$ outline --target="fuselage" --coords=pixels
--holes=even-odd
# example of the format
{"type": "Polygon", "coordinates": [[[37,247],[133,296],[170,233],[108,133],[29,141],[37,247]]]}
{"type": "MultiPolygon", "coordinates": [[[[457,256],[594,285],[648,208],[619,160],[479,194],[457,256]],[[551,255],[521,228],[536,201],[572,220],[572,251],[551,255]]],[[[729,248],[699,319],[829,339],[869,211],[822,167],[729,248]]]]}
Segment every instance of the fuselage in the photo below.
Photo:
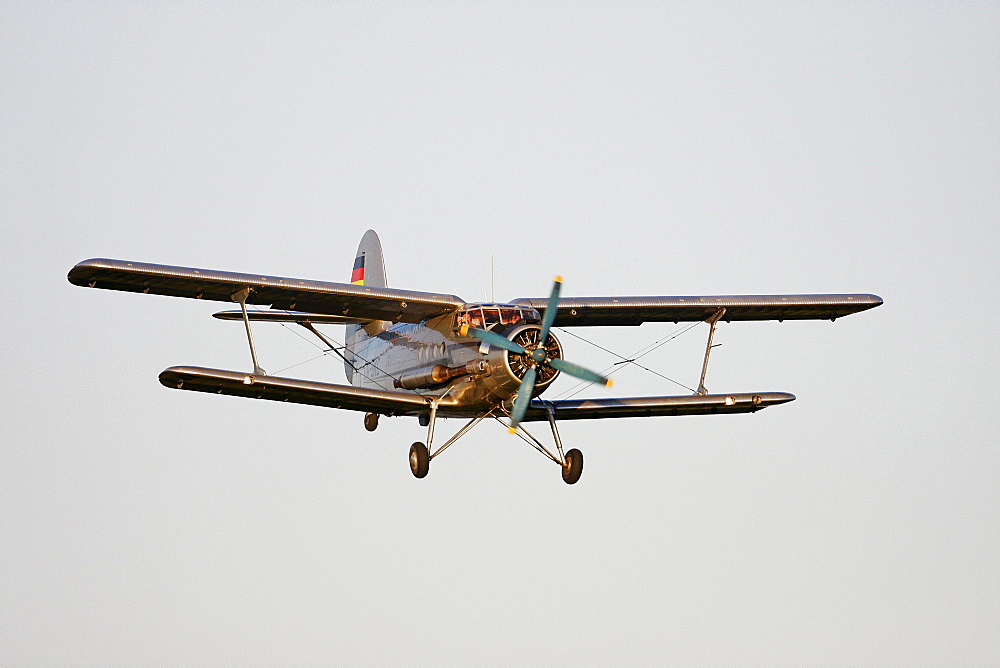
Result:
{"type": "MultiPolygon", "coordinates": [[[[509,304],[468,304],[457,312],[415,324],[378,322],[349,329],[347,337],[348,379],[356,387],[412,393],[430,397],[446,397],[448,404],[465,406],[473,413],[501,404],[510,405],[524,375],[524,357],[494,347],[462,332],[464,326],[491,330],[518,341],[527,348],[537,345],[540,317],[535,309],[509,304]]],[[[552,372],[537,383],[534,394],[539,394],[554,380],[556,373],[552,372]]],[[[561,347],[552,336],[546,347],[552,357],[561,357],[561,347]]]]}

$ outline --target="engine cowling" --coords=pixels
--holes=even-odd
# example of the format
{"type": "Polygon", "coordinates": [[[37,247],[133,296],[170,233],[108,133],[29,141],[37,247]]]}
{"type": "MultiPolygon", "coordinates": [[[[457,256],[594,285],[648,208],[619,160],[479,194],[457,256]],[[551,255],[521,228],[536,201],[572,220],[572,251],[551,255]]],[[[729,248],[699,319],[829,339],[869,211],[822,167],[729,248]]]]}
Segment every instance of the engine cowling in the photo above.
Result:
{"type": "MultiPolygon", "coordinates": [[[[484,380],[486,387],[497,399],[508,400],[517,390],[528,367],[535,366],[537,370],[537,378],[532,395],[537,396],[559,376],[559,371],[545,364],[538,364],[527,355],[522,355],[491,346],[486,358],[489,373],[484,380]]],[[[497,332],[531,352],[538,348],[541,329],[537,324],[517,325],[497,332]]],[[[545,348],[547,358],[562,359],[562,347],[557,338],[550,333],[545,348]]]]}

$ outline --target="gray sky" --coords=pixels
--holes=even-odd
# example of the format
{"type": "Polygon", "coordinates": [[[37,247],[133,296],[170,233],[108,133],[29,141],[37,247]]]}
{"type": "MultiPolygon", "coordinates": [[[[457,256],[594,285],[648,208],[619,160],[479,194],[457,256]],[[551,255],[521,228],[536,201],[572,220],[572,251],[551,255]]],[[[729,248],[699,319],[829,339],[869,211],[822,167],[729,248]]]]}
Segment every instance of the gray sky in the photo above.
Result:
{"type": "MultiPolygon", "coordinates": [[[[0,194],[3,373],[0,379],[0,655],[2,663],[703,664],[997,664],[1000,660],[1000,527],[998,219],[1000,212],[1000,10],[996,3],[677,4],[653,3],[242,4],[30,3],[0,2],[0,194]],[[384,420],[375,435],[364,431],[360,414],[165,390],[155,376],[175,363],[245,370],[250,362],[240,325],[210,318],[219,305],[73,288],[64,275],[79,259],[109,257],[327,280],[347,280],[357,242],[368,227],[381,233],[390,285],[484,298],[495,254],[497,298],[544,295],[554,274],[564,274],[566,295],[875,292],[885,306],[838,322],[722,324],[707,383],[713,391],[791,391],[799,400],[753,415],[566,423],[562,438],[587,456],[582,481],[569,488],[553,465],[496,426],[481,425],[416,481],[407,470],[407,447],[425,435],[413,419],[384,420]]],[[[696,386],[705,325],[643,358],[645,365],[696,386]]],[[[314,357],[317,349],[284,327],[257,329],[263,367],[276,372],[314,357]]],[[[627,355],[681,328],[647,325],[575,332],[627,355]]],[[[683,389],[631,368],[616,374],[615,394],[673,394],[683,389]]],[[[614,360],[564,333],[568,358],[600,370],[614,360]]],[[[342,365],[325,357],[284,373],[343,382],[342,365]]]]}

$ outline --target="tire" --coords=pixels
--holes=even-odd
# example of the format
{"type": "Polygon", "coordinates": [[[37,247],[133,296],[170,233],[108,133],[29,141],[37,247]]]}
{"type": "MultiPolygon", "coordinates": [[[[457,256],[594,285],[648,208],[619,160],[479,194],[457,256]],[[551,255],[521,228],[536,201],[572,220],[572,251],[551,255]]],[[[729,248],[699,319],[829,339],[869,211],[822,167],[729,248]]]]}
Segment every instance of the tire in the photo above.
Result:
{"type": "Polygon", "coordinates": [[[422,442],[416,442],[411,445],[409,452],[409,463],[412,474],[417,478],[423,478],[428,474],[429,468],[429,453],[427,448],[422,442]]]}
{"type": "Polygon", "coordinates": [[[575,448],[568,451],[565,456],[566,462],[562,469],[562,477],[565,483],[572,485],[576,483],[581,477],[583,466],[583,456],[581,451],[575,448]]]}
{"type": "Polygon", "coordinates": [[[365,414],[364,420],[364,424],[366,431],[373,432],[378,428],[379,414],[370,412],[365,414]]]}

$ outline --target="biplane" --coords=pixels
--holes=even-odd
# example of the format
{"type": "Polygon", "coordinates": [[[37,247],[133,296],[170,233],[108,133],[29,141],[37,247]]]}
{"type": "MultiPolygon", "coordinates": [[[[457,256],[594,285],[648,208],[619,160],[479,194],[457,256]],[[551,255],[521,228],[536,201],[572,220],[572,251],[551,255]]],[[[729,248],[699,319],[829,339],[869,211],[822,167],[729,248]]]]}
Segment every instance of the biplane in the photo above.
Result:
{"type": "Polygon", "coordinates": [[[234,303],[241,308],[215,313],[219,319],[243,321],[253,367],[249,372],[182,366],[167,367],[158,377],[167,388],[304,404],[364,412],[364,428],[374,432],[381,416],[414,416],[426,430],[425,442],[413,442],[408,452],[412,475],[424,478],[432,461],[484,419],[494,418],[560,467],[563,481],[574,485],[582,475],[583,457],[579,449],[564,450],[557,426],[563,420],[749,413],[796,399],[786,392],[709,393],[704,384],[718,322],[835,319],[879,306],[884,300],[872,294],[702,296],[562,297],[558,276],[548,298],[519,298],[506,303],[467,303],[458,296],[388,288],[381,246],[377,233],[369,229],[360,242],[349,283],[324,282],[106,259],[87,259],[71,269],[67,280],[78,286],[234,303]],[[611,385],[609,378],[566,360],[562,345],[551,329],[596,326],[637,326],[647,322],[703,322],[710,325],[698,390],[689,395],[546,400],[540,397],[561,373],[592,383],[611,385]],[[342,357],[349,385],[328,383],[268,375],[258,362],[251,322],[296,323],[318,337],[325,349],[342,357]],[[437,418],[464,418],[468,422],[435,449],[437,418]],[[548,422],[554,447],[547,447],[524,428],[527,422],[548,422]],[[334,342],[316,325],[339,324],[346,328],[343,346],[334,342]]]}

